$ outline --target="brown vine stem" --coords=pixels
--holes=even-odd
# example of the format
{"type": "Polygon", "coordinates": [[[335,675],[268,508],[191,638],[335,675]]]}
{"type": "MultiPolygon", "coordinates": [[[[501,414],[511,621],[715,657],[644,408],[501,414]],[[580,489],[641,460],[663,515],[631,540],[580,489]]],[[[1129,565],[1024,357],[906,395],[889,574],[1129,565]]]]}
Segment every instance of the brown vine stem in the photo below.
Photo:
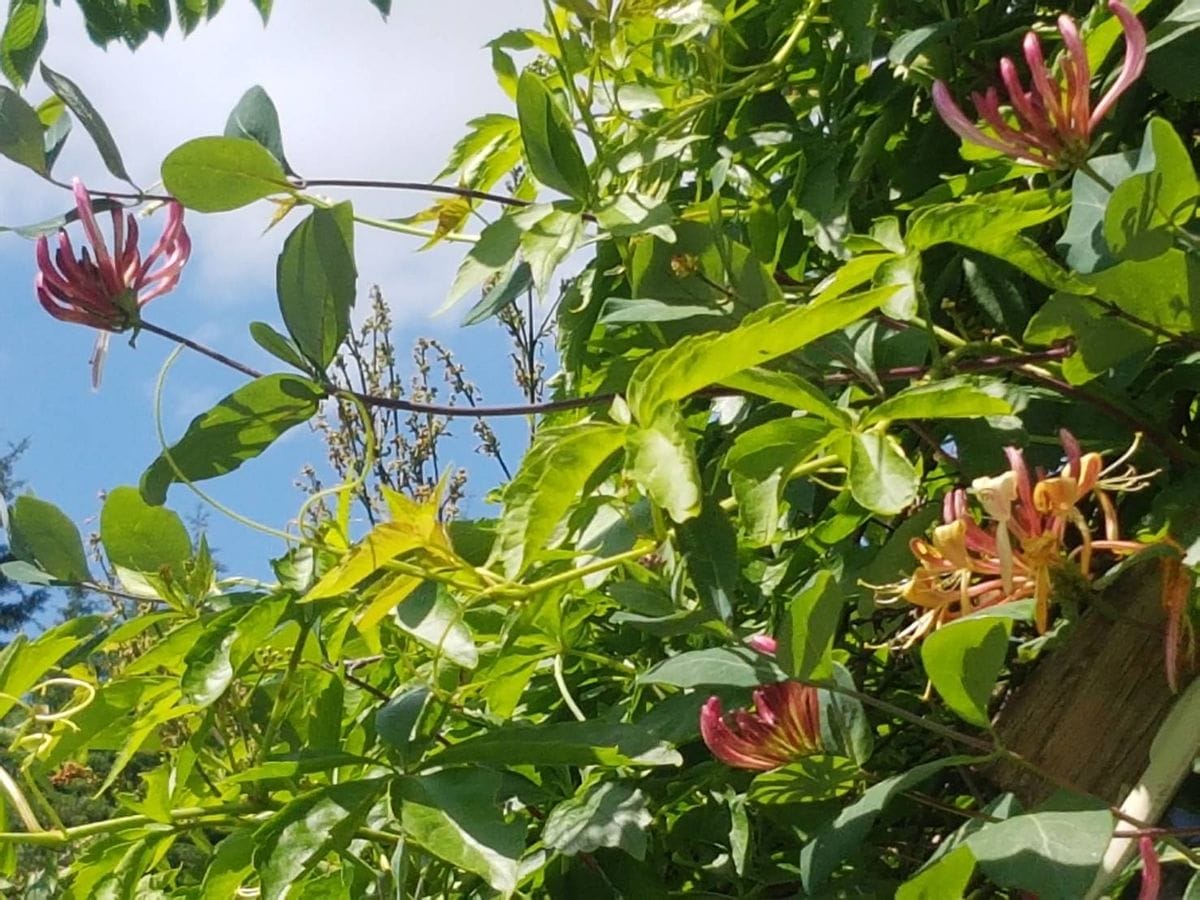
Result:
{"type": "MultiPolygon", "coordinates": [[[[419,402],[342,389],[327,381],[321,385],[332,395],[354,398],[368,406],[447,417],[483,418],[537,415],[610,404],[617,395],[612,392],[537,403],[508,405],[463,407],[419,402]]],[[[980,372],[1020,368],[1033,363],[1060,360],[1074,352],[1070,346],[1059,346],[1031,353],[966,359],[955,365],[955,369],[964,372],[980,372]]],[[[181,345],[254,379],[265,377],[263,373],[220,352],[170,330],[141,320],[137,328],[181,345]]],[[[876,376],[882,381],[903,381],[920,379],[931,371],[930,366],[904,366],[881,371],[876,376]]],[[[693,396],[705,397],[738,395],[738,391],[711,386],[696,392],[693,396]]],[[[826,384],[838,384],[856,379],[852,373],[829,373],[820,379],[826,384]]],[[[1140,424],[1137,430],[1150,431],[1140,424]]]]}

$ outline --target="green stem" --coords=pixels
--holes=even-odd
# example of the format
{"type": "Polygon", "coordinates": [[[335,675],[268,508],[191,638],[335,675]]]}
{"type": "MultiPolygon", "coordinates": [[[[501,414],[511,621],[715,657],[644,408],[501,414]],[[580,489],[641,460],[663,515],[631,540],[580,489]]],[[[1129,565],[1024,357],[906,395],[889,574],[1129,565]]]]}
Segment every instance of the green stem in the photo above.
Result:
{"type": "Polygon", "coordinates": [[[281,725],[292,682],[302,659],[303,651],[308,639],[311,623],[310,619],[304,619],[300,626],[300,634],[289,659],[288,665],[281,680],[264,734],[255,757],[255,765],[261,765],[273,742],[276,734],[281,725]]]}
{"type": "MultiPolygon", "coordinates": [[[[94,836],[116,832],[140,826],[158,824],[160,820],[144,815],[129,815],[71,827],[60,830],[34,833],[22,832],[0,832],[0,844],[21,844],[60,847],[94,836]]],[[[194,807],[172,810],[167,813],[173,824],[184,826],[224,824],[237,824],[239,816],[263,811],[261,807],[247,804],[241,804],[225,807],[194,807]]]]}
{"type": "Polygon", "coordinates": [[[543,0],[545,15],[559,51],[555,62],[566,89],[570,92],[598,155],[603,143],[590,107],[576,85],[573,74],[566,65],[567,54],[565,41],[556,19],[551,3],[547,0],[543,0]]]}

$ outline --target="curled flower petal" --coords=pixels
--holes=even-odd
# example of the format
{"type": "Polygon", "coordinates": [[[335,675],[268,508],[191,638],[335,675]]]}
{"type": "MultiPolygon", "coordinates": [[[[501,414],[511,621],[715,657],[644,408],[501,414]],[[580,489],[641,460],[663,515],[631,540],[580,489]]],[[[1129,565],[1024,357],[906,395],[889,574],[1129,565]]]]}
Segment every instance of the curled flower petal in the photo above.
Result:
{"type": "Polygon", "coordinates": [[[122,331],[136,323],[137,311],[151,301],[175,288],[191,252],[191,243],[183,223],[182,205],[170,200],[163,231],[144,261],[138,248],[139,230],[135,218],[115,209],[111,216],[113,240],[111,250],[102,233],[86,188],[77,177],[72,186],[78,216],[87,244],[76,253],[65,230],[59,232],[56,252],[52,255],[47,237],[38,238],[35,255],[38,269],[35,279],[35,293],[42,306],[55,318],[96,328],[101,331],[91,358],[93,384],[97,387],[109,341],[108,333],[122,331]]]}
{"type": "Polygon", "coordinates": [[[1112,0],[1108,5],[1111,12],[1120,20],[1125,36],[1125,59],[1118,79],[1096,105],[1089,120],[1089,129],[1094,129],[1098,123],[1105,118],[1120,97],[1142,75],[1146,62],[1147,38],[1145,30],[1137,16],[1123,3],[1118,0],[1112,0]]]}
{"type": "Polygon", "coordinates": [[[934,83],[933,97],[936,110],[949,127],[963,139],[997,151],[1019,161],[1049,168],[1077,168],[1086,158],[1095,128],[1144,70],[1146,59],[1146,33],[1137,16],[1120,0],[1112,0],[1108,5],[1125,30],[1126,58],[1116,82],[1092,110],[1090,94],[1091,73],[1086,48],[1074,19],[1062,14],[1057,22],[1064,50],[1060,63],[1062,79],[1055,78],[1046,62],[1039,37],[1033,30],[1024,35],[1022,47],[1032,86],[1028,93],[1022,84],[1015,65],[1007,56],[1000,61],[999,70],[1012,113],[1008,118],[1002,110],[1000,96],[994,87],[973,95],[978,116],[989,124],[996,137],[984,133],[962,112],[943,81],[934,83]],[[1014,118],[1017,128],[1008,123],[1014,118]]]}
{"type": "Polygon", "coordinates": [[[754,708],[736,710],[730,714],[725,714],[719,697],[710,697],[700,711],[700,729],[703,740],[717,759],[732,767],[762,771],[777,768],[802,757],[822,752],[819,693],[815,688],[795,682],[787,681],[761,686],[753,692],[754,708]]]}

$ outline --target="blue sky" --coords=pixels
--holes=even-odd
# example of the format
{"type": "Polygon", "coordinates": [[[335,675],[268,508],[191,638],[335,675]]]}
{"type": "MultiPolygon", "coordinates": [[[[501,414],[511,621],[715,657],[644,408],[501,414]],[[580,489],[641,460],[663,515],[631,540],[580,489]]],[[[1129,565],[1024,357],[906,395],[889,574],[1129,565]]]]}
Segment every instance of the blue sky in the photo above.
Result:
{"type": "MultiPolygon", "coordinates": [[[[511,106],[494,82],[484,42],[508,29],[541,21],[537,0],[444,0],[435,4],[400,0],[386,25],[367,0],[282,0],[265,30],[250,4],[233,4],[185,41],[175,32],[132,53],[119,46],[103,51],[88,43],[76,8],[49,6],[51,40],[43,58],[51,67],[77,81],[105,117],[136,180],[151,184],[163,155],[190,137],[220,133],[229,111],[249,86],[263,84],[279,108],[288,161],[305,176],[431,180],[472,116],[511,106]]],[[[134,482],[158,450],[152,412],[154,381],[171,345],[146,333],[131,350],[125,337],[115,335],[100,392],[91,391],[87,363],[95,332],[53,320],[42,311],[33,294],[33,244],[13,235],[0,235],[0,442],[31,439],[18,473],[34,493],[63,507],[85,534],[97,528],[98,492],[134,482]]],[[[195,248],[179,289],[146,308],[147,319],[218,348],[261,369],[277,366],[250,341],[246,325],[257,318],[280,326],[274,290],[275,259],[291,224],[261,235],[274,207],[263,204],[232,213],[186,217],[195,248]]],[[[454,349],[490,403],[520,400],[508,370],[506,344],[496,326],[456,327],[464,307],[434,319],[464,250],[455,245],[417,254],[417,240],[359,230],[360,311],[370,284],[379,283],[396,313],[395,343],[403,352],[420,333],[438,337],[454,349]]],[[[292,484],[304,462],[323,463],[324,445],[306,429],[297,429],[261,458],[207,487],[223,503],[276,528],[286,524],[303,500],[292,484]]],[[[175,437],[196,416],[245,379],[187,353],[172,370],[165,398],[165,427],[175,437]]],[[[11,225],[43,220],[70,207],[70,196],[0,159],[0,224],[11,225]]],[[[213,512],[209,535],[231,573],[265,577],[267,558],[283,549],[278,540],[249,532],[213,512]]],[[[54,170],[61,179],[77,174],[93,186],[114,185],[78,124],[54,170]]],[[[460,420],[449,460],[474,472],[472,511],[484,512],[480,497],[497,479],[495,463],[475,455],[469,420],[460,420]]],[[[427,201],[420,195],[332,191],[374,216],[414,213],[427,201]]],[[[504,428],[509,465],[518,457],[524,426],[515,421],[504,428]]],[[[186,515],[199,503],[185,487],[174,487],[168,504],[186,515]]],[[[24,93],[36,105],[48,92],[37,82],[24,93]]],[[[147,227],[145,248],[161,217],[147,227]]]]}

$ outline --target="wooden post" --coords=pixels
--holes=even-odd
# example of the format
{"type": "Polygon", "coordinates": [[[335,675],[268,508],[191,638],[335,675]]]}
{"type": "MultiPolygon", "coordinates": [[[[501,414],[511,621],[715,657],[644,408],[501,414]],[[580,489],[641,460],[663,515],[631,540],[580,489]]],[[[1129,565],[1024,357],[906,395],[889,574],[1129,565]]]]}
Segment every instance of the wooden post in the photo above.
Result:
{"type": "MultiPolygon", "coordinates": [[[[1065,645],[1038,661],[1034,673],[1006,701],[993,721],[1003,745],[1068,783],[1116,805],[1145,769],[1151,742],[1175,699],[1166,682],[1164,656],[1165,615],[1161,604],[1159,567],[1147,565],[1134,568],[1105,594],[1103,605],[1086,611],[1065,645]]],[[[1006,761],[993,766],[989,776],[1000,786],[1015,793],[1026,807],[1038,803],[1056,789],[1029,771],[1006,761]]]]}

